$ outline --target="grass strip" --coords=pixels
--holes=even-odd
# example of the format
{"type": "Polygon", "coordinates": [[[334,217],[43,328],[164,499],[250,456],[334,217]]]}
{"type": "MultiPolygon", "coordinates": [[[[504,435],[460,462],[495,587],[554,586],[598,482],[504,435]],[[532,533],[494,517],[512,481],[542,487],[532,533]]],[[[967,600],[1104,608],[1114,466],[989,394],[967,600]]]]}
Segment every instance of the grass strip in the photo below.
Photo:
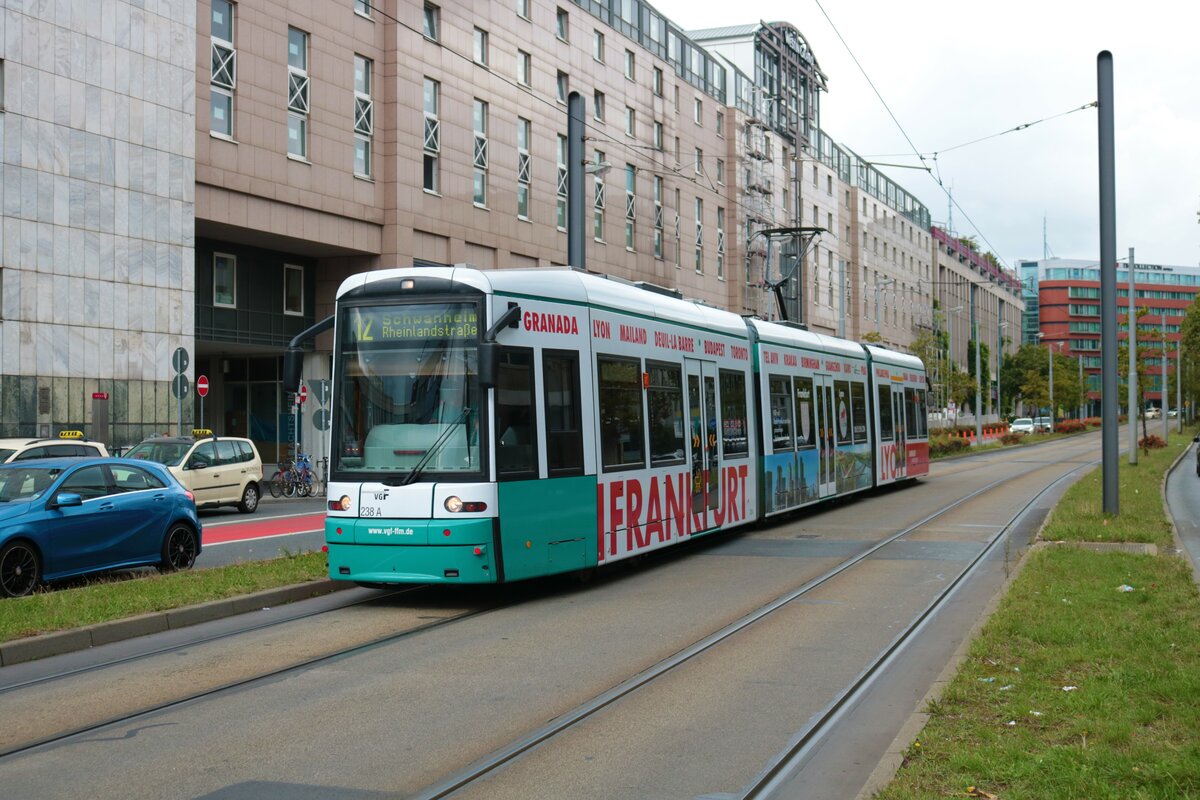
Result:
{"type": "MultiPolygon", "coordinates": [[[[1185,559],[1050,546],[1034,551],[941,697],[925,709],[931,717],[892,783],[875,795],[881,800],[964,796],[1053,800],[1200,797],[1200,595],[1185,559]]],[[[1121,516],[1109,519],[1102,513],[1101,470],[1074,484],[1056,507],[1042,535],[1043,540],[1149,542],[1164,548],[1174,545],[1160,496],[1161,477],[1189,440],[1176,435],[1168,448],[1141,455],[1137,467],[1122,459],[1119,473],[1121,516]]]]}
{"type": "Polygon", "coordinates": [[[326,555],[319,552],[307,552],[264,561],[239,563],[234,565],[166,574],[147,573],[143,571],[120,573],[93,580],[79,586],[41,591],[27,597],[0,600],[0,642],[187,606],[315,580],[326,577],[326,555]]]}

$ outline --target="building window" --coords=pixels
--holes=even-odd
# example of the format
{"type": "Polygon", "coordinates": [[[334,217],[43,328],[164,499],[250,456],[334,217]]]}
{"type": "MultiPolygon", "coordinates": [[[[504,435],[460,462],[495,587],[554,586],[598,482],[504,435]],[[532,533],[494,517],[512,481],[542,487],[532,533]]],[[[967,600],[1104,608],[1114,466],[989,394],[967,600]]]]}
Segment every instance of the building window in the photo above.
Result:
{"type": "Polygon", "coordinates": [[[489,165],[488,144],[488,103],[475,98],[473,105],[474,140],[473,157],[473,200],[475,205],[485,207],[487,203],[487,173],[489,165]]]}
{"type": "Polygon", "coordinates": [[[299,316],[304,315],[304,270],[303,266],[284,264],[284,294],[283,301],[285,314],[299,316]]]}
{"type": "Polygon", "coordinates": [[[725,132],[725,116],[723,111],[718,111],[716,115],[716,131],[717,135],[723,137],[725,132]]]}
{"type": "Polygon", "coordinates": [[[566,104],[569,91],[568,75],[564,72],[558,70],[556,80],[556,98],[559,103],[566,104]]]}
{"type": "Polygon", "coordinates": [[[373,128],[373,101],[372,96],[373,64],[371,60],[356,54],[354,58],[354,94],[355,100],[354,113],[355,153],[354,171],[356,175],[370,177],[372,172],[373,128]]]}
{"type": "Polygon", "coordinates": [[[652,69],[652,88],[654,95],[661,97],[663,93],[663,70],[657,66],[652,69]]]}
{"type": "Polygon", "coordinates": [[[633,52],[629,50],[625,50],[624,71],[625,77],[630,80],[635,80],[635,56],[633,52]]]}
{"type": "Polygon", "coordinates": [[[593,114],[595,119],[603,122],[605,113],[605,94],[597,89],[594,93],[593,114]]]}
{"type": "Polygon", "coordinates": [[[593,57],[596,61],[604,63],[605,40],[604,33],[595,29],[593,44],[593,57]]]}
{"type": "Polygon", "coordinates": [[[568,195],[567,160],[567,138],[560,134],[557,138],[557,159],[556,202],[557,206],[556,213],[557,228],[561,231],[567,230],[567,199],[568,195]]]}
{"type": "Polygon", "coordinates": [[[517,78],[518,82],[522,87],[529,88],[531,84],[531,55],[523,50],[517,50],[517,78]]]}
{"type": "Polygon", "coordinates": [[[703,101],[699,98],[694,98],[694,122],[699,125],[703,125],[703,101]]]}
{"type": "Polygon", "coordinates": [[[424,4],[423,19],[423,33],[426,38],[437,41],[440,35],[440,10],[438,6],[427,3],[424,4]]]}
{"type": "Polygon", "coordinates": [[[655,258],[663,258],[663,240],[664,218],[663,195],[663,180],[662,176],[654,175],[653,180],[654,226],[654,252],[655,258]]]}
{"type": "Polygon", "coordinates": [[[353,8],[356,14],[369,18],[371,17],[371,8],[372,10],[371,0],[354,0],[354,4],[353,8]]]}
{"type": "MultiPolygon", "coordinates": [[[[594,195],[593,232],[595,241],[604,242],[604,213],[606,201],[604,177],[602,171],[596,171],[594,175],[594,195]]],[[[605,155],[602,151],[596,150],[594,156],[596,165],[603,164],[605,155]]]]}
{"type": "Polygon", "coordinates": [[[626,135],[631,137],[636,135],[635,122],[635,112],[633,108],[626,106],[626,112],[625,131],[626,135]]]}
{"type": "Polygon", "coordinates": [[[681,190],[677,187],[674,191],[674,204],[675,214],[674,227],[675,249],[675,259],[676,269],[681,268],[681,244],[682,240],[681,231],[681,190]]]}
{"type": "Polygon", "coordinates": [[[653,124],[653,146],[655,150],[662,151],[663,149],[663,140],[664,128],[662,122],[655,121],[653,124]]]}
{"type": "MultiPolygon", "coordinates": [[[[236,87],[236,51],[234,47],[234,7],[228,0],[213,0],[211,14],[211,77],[210,132],[229,138],[233,138],[234,91],[236,87]]],[[[0,72],[0,108],[3,108],[3,76],[0,72]]]]}
{"type": "Polygon", "coordinates": [[[517,0],[516,5],[516,13],[522,18],[528,20],[530,17],[530,0],[517,0]]]}
{"type": "Polygon", "coordinates": [[[557,38],[563,41],[569,41],[569,16],[567,11],[561,7],[556,10],[556,34],[557,38]]]}
{"type": "Polygon", "coordinates": [[[522,219],[529,219],[529,198],[531,182],[531,121],[524,118],[518,117],[517,122],[517,209],[518,217],[522,219]]]}
{"type": "Polygon", "coordinates": [[[698,273],[703,273],[703,201],[700,197],[695,199],[695,271],[698,273]]]}
{"type": "Polygon", "coordinates": [[[725,275],[725,209],[722,207],[717,207],[717,225],[716,232],[717,238],[716,245],[717,267],[717,278],[724,281],[725,275]]]}
{"type": "Polygon", "coordinates": [[[435,193],[440,191],[440,121],[438,115],[440,92],[440,83],[426,76],[424,80],[423,100],[424,106],[424,152],[423,189],[435,193]]]}
{"type": "Polygon", "coordinates": [[[626,164],[626,202],[625,225],[625,243],[627,250],[635,250],[636,196],[636,167],[632,164],[626,164]]]}
{"type": "Polygon", "coordinates": [[[307,158],[307,128],[309,109],[309,78],[307,71],[308,34],[295,28],[288,28],[288,154],[300,158],[307,158]]]}
{"type": "Polygon", "coordinates": [[[724,159],[717,158],[716,161],[716,165],[715,169],[716,173],[715,177],[718,184],[725,184],[725,164],[724,159]]]}
{"type": "Polygon", "coordinates": [[[228,254],[215,253],[213,261],[213,305],[217,307],[236,308],[236,257],[228,254]]]}
{"type": "Polygon", "coordinates": [[[694,153],[694,172],[698,175],[703,173],[703,150],[697,146],[694,153]]]}
{"type": "Polygon", "coordinates": [[[474,61],[479,64],[485,66],[489,65],[489,41],[488,32],[479,28],[475,28],[473,36],[473,53],[474,61]]]}

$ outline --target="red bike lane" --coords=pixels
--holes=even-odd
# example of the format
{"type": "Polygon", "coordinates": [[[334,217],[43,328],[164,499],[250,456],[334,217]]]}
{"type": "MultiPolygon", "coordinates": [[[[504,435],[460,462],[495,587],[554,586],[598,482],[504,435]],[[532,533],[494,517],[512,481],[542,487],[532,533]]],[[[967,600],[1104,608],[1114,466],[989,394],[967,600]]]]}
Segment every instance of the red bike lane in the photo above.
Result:
{"type": "Polygon", "coordinates": [[[277,537],[323,531],[325,515],[322,511],[295,515],[272,517],[258,520],[231,522],[213,522],[203,524],[202,542],[204,547],[224,543],[277,537]]]}

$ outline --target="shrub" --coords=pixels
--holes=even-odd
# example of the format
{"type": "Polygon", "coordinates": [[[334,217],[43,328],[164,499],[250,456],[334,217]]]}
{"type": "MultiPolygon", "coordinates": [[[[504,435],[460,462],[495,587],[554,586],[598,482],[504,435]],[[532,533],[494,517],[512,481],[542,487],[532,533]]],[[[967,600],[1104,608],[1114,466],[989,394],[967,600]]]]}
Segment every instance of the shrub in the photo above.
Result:
{"type": "Polygon", "coordinates": [[[929,445],[931,456],[941,456],[959,452],[970,447],[969,441],[962,439],[961,436],[947,435],[939,435],[930,439],[929,445]]]}
{"type": "Polygon", "coordinates": [[[1055,427],[1056,432],[1063,433],[1076,433],[1086,430],[1087,426],[1085,422],[1081,420],[1071,419],[1066,419],[1057,423],[1055,427]]]}
{"type": "Polygon", "coordinates": [[[1158,449],[1167,447],[1167,442],[1157,435],[1149,435],[1139,439],[1139,447],[1146,450],[1153,449],[1158,449]]]}
{"type": "Polygon", "coordinates": [[[1016,433],[1005,433],[1000,438],[1000,442],[1005,445],[1012,445],[1019,444],[1023,438],[1022,434],[1016,433]]]}
{"type": "MultiPolygon", "coordinates": [[[[1090,417],[1084,420],[1084,421],[1088,427],[1097,428],[1101,427],[1102,421],[1100,417],[1090,417]]],[[[1124,419],[1122,416],[1122,421],[1124,419]]]]}

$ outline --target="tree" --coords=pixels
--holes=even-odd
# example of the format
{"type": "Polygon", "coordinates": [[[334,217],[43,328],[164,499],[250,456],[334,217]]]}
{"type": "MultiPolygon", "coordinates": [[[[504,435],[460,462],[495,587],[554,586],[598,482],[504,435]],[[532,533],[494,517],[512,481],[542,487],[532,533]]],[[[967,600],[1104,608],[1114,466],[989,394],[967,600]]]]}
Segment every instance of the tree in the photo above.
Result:
{"type": "Polygon", "coordinates": [[[1020,346],[1015,353],[1007,354],[1002,362],[1000,379],[1002,396],[1008,398],[1015,409],[1020,401],[1032,401],[1023,389],[1029,372],[1035,371],[1044,378],[1048,369],[1045,349],[1033,344],[1025,344],[1020,346]]]}
{"type": "Polygon", "coordinates": [[[965,372],[959,370],[952,365],[947,381],[950,399],[954,401],[959,408],[964,408],[969,399],[973,404],[978,385],[976,381],[965,372]]]}

